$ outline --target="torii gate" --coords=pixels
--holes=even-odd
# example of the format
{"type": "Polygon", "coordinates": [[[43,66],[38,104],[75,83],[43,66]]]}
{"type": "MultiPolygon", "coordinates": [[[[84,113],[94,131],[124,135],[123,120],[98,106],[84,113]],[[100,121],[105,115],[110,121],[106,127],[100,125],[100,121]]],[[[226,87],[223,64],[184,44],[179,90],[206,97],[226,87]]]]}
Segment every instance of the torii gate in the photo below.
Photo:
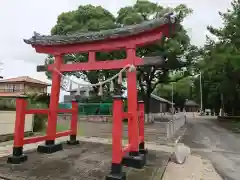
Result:
{"type": "MultiPolygon", "coordinates": [[[[35,49],[37,53],[43,53],[53,55],[55,59],[54,64],[49,65],[48,67],[42,66],[38,66],[38,71],[49,70],[52,74],[52,79],[51,96],[48,114],[47,136],[40,140],[46,140],[45,144],[38,147],[38,151],[44,153],[52,153],[62,149],[61,145],[55,143],[57,118],[59,97],[61,80],[61,76],[58,72],[86,71],[97,70],[103,70],[120,69],[129,64],[136,66],[141,66],[148,65],[152,66],[162,64],[164,61],[159,57],[155,57],[141,58],[136,56],[136,49],[137,47],[152,43],[161,39],[165,36],[169,37],[174,28],[175,20],[173,13],[169,13],[160,18],[150,21],[144,22],[141,24],[128,26],[121,28],[110,30],[106,30],[98,32],[93,32],[82,34],[45,36],[35,33],[33,37],[23,41],[26,43],[31,45],[35,49]],[[127,58],[120,60],[96,61],[95,52],[119,50],[121,49],[126,50],[127,58]],[[88,62],[83,63],[65,64],[63,62],[63,55],[73,53],[82,53],[88,52],[88,62]]],[[[139,143],[138,135],[139,131],[138,126],[138,113],[137,84],[136,71],[127,72],[128,102],[128,113],[131,117],[128,123],[131,133],[129,133],[129,142],[131,145],[129,148],[129,154],[135,160],[139,158],[139,146],[143,151],[144,147],[144,142],[139,143]]],[[[120,179],[115,176],[116,175],[122,179],[126,178],[125,175],[121,171],[121,159],[113,157],[111,173],[106,179],[120,179]]],[[[16,154],[22,154],[22,145],[17,144],[13,149],[13,154],[16,159],[16,154]]],[[[73,144],[76,143],[76,131],[71,131],[70,139],[73,144]]],[[[18,102],[20,108],[21,102],[24,106],[24,101],[18,102]]],[[[76,126],[76,122],[74,122],[72,126],[76,126]]],[[[38,141],[36,137],[34,142],[38,141]]],[[[65,135],[69,135],[66,132],[65,135]]]]}

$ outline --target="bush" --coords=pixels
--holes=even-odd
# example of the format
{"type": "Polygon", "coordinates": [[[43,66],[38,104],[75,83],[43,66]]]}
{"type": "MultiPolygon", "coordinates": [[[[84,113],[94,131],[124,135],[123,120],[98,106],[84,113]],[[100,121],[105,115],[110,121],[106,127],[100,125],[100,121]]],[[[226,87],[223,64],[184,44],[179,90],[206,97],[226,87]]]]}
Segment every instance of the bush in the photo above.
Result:
{"type": "MultiPolygon", "coordinates": [[[[32,94],[28,94],[28,108],[33,109],[31,108],[38,109],[44,109],[48,108],[50,98],[49,94],[42,94],[34,93],[32,94]]],[[[45,129],[45,125],[47,120],[47,115],[43,114],[34,114],[33,119],[33,132],[40,132],[44,130],[45,129]]]]}
{"type": "Polygon", "coordinates": [[[218,116],[217,120],[220,121],[229,122],[234,120],[235,121],[240,122],[240,116],[218,116]]]}
{"type": "Polygon", "coordinates": [[[41,114],[36,114],[34,115],[33,124],[33,132],[40,132],[44,130],[46,125],[47,117],[47,115],[41,115],[43,114],[39,115],[41,114]]]}

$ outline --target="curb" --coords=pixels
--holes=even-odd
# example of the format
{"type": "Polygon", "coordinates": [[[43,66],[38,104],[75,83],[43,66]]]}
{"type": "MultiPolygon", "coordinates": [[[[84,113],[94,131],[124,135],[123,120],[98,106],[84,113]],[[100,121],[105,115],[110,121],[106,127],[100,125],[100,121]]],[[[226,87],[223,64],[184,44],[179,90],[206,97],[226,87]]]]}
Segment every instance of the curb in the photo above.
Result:
{"type": "MultiPolygon", "coordinates": [[[[175,141],[173,145],[173,147],[176,146],[181,139],[185,134],[187,130],[186,126],[185,129],[184,129],[182,134],[181,132],[181,136],[180,134],[177,139],[175,141]]],[[[168,158],[168,161],[163,169],[162,176],[161,174],[160,180],[162,180],[166,170],[168,164],[171,160],[171,159],[173,152],[170,154],[169,160],[168,158]]],[[[156,178],[152,179],[155,180],[155,179],[156,178]]]]}
{"type": "MultiPolygon", "coordinates": [[[[163,169],[162,175],[160,176],[160,180],[162,180],[164,175],[169,162],[170,162],[170,161],[172,154],[173,153],[171,153],[169,158],[166,164],[163,169]]],[[[152,179],[155,180],[157,178],[152,179]]]]}

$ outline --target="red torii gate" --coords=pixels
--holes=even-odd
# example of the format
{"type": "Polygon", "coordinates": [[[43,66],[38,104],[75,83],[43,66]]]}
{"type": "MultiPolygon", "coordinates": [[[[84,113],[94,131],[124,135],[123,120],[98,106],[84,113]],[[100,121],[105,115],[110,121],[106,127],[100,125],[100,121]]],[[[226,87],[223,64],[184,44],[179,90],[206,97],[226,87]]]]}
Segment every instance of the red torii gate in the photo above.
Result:
{"type": "MultiPolygon", "coordinates": [[[[98,70],[120,69],[130,64],[136,66],[152,65],[152,66],[161,64],[163,61],[156,57],[142,58],[136,56],[136,48],[157,41],[165,36],[169,36],[174,27],[175,22],[175,18],[172,13],[168,13],[161,18],[139,24],[116,29],[97,32],[92,32],[84,34],[79,34],[60,36],[56,35],[52,36],[42,36],[36,33],[32,37],[24,42],[33,46],[38,53],[52,54],[55,59],[54,64],[49,65],[47,68],[43,66],[38,66],[38,71],[48,70],[52,72],[52,81],[51,96],[49,110],[26,110],[26,102],[20,98],[17,101],[17,113],[15,129],[15,135],[13,151],[13,156],[9,158],[9,162],[17,161],[22,162],[27,159],[23,154],[23,144],[30,143],[46,140],[44,145],[39,145],[38,152],[47,153],[51,153],[62,150],[62,144],[55,144],[55,138],[63,136],[70,135],[70,139],[69,144],[75,144],[79,143],[76,139],[77,113],[76,108],[78,103],[74,102],[71,110],[67,110],[73,114],[71,125],[71,130],[59,135],[56,134],[57,114],[65,110],[59,110],[58,107],[61,79],[59,72],[83,71],[98,70]],[[23,128],[24,116],[28,113],[44,113],[48,114],[48,118],[47,135],[44,137],[34,138],[26,140],[20,139],[18,135],[22,134],[23,128]],[[96,61],[96,52],[126,49],[127,58],[120,60],[96,61]],[[63,55],[71,53],[81,53],[88,52],[88,62],[83,63],[63,64],[63,55]]],[[[122,159],[122,153],[120,156],[120,147],[121,124],[118,120],[124,116],[121,108],[122,104],[118,97],[114,100],[113,117],[113,153],[111,173],[106,179],[126,179],[125,174],[121,171],[122,163],[129,166],[140,168],[145,164],[145,156],[141,155],[146,153],[144,145],[144,125],[141,124],[139,129],[138,120],[139,116],[138,113],[137,84],[136,71],[127,71],[128,103],[128,113],[124,115],[129,118],[128,124],[129,128],[129,145],[125,150],[129,152],[129,156],[122,159]],[[139,140],[139,132],[142,136],[139,140]]],[[[140,102],[139,108],[143,110],[144,106],[140,102]]]]}

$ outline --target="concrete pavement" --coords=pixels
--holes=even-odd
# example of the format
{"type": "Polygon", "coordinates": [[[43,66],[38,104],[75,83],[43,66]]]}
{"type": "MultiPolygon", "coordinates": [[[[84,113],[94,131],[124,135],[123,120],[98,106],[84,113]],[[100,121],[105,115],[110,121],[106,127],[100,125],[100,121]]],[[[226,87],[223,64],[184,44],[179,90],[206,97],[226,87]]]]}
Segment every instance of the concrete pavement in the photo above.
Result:
{"type": "Polygon", "coordinates": [[[213,164],[215,168],[224,180],[240,180],[240,135],[234,134],[223,128],[217,125],[217,121],[213,119],[207,120],[203,118],[199,119],[188,118],[187,123],[187,130],[185,134],[179,141],[191,147],[192,152],[200,155],[210,160],[213,164]]]}

